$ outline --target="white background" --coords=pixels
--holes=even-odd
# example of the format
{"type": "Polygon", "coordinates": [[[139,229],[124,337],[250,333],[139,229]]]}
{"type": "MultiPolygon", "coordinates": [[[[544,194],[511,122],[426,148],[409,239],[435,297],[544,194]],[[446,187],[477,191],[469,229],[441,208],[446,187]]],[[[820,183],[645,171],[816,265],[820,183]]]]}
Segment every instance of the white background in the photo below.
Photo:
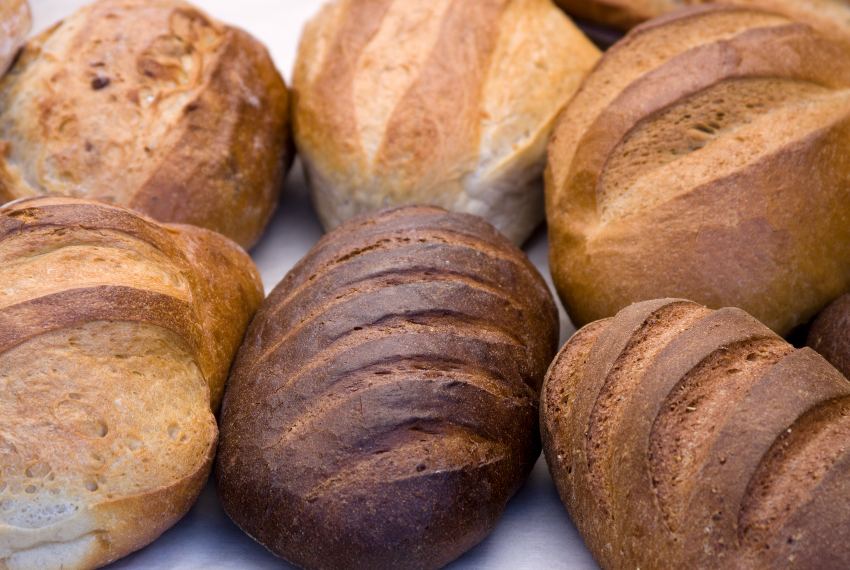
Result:
{"type": "MultiPolygon", "coordinates": [[[[482,543],[450,566],[451,570],[479,569],[496,570],[580,570],[597,568],[561,504],[542,457],[528,482],[511,502],[494,532],[482,543]]],[[[256,544],[229,521],[219,506],[213,486],[208,485],[197,504],[184,519],[150,546],[110,566],[110,570],[163,569],[185,570],[238,568],[248,570],[290,567],[256,544]]],[[[196,4],[218,19],[246,29],[268,46],[277,66],[289,84],[301,26],[321,6],[322,0],[194,0],[196,4]]],[[[300,257],[304,255],[323,232],[312,210],[301,169],[296,163],[287,180],[279,208],[263,239],[251,253],[261,272],[268,293],[300,257]]],[[[34,31],[40,31],[85,4],[86,0],[30,0],[35,18],[34,31]]],[[[547,262],[545,230],[540,229],[526,246],[526,252],[551,285],[547,262]]],[[[561,308],[561,342],[573,331],[561,308]]]]}

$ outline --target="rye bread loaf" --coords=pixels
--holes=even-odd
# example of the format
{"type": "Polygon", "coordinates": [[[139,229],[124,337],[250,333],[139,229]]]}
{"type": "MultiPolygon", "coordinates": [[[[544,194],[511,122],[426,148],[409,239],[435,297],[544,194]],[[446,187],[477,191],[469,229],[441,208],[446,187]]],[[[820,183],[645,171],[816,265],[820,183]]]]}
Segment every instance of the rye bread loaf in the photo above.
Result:
{"type": "Polygon", "coordinates": [[[846,376],[850,377],[850,294],[846,294],[831,304],[819,315],[810,328],[807,343],[812,348],[818,352],[846,376]]]}
{"type": "Polygon", "coordinates": [[[850,286],[850,45],[781,16],[744,8],[709,6],[663,16],[638,28],[608,51],[563,113],[550,144],[546,181],[551,267],[558,290],[576,326],[612,315],[632,302],[662,297],[685,297],[712,307],[739,306],[782,335],[813,316],[850,286]]]}
{"type": "Polygon", "coordinates": [[[580,330],[560,353],[548,372],[541,397],[541,430],[546,458],[560,495],[597,561],[605,569],[842,569],[850,567],[850,382],[811,349],[796,349],[740,309],[710,310],[693,302],[667,299],[634,304],[610,319],[595,322],[580,330]]]}
{"type": "Polygon", "coordinates": [[[0,77],[5,73],[18,53],[25,40],[31,26],[31,14],[29,5],[27,0],[3,0],[0,4],[0,77]]]}
{"type": "Polygon", "coordinates": [[[304,568],[437,568],[454,559],[485,537],[538,458],[537,413],[539,386],[557,346],[557,312],[546,284],[523,254],[482,219],[427,207],[407,207],[353,220],[324,237],[271,294],[252,323],[231,374],[221,415],[221,439],[216,471],[220,497],[227,513],[243,530],[274,553],[304,568]]]}
{"type": "Polygon", "coordinates": [[[250,317],[263,299],[259,278],[249,258],[239,247],[216,233],[189,226],[163,226],[122,208],[67,198],[39,198],[11,204],[0,210],[0,515],[0,567],[4,570],[86,569],[104,565],[152,542],[189,509],[209,475],[218,435],[213,412],[221,397],[229,366],[250,317]]]}
{"type": "Polygon", "coordinates": [[[431,204],[484,217],[516,243],[524,241],[543,219],[543,203],[539,183],[545,160],[545,146],[557,115],[600,55],[597,49],[549,0],[338,0],[328,3],[304,30],[294,73],[294,128],[299,154],[306,169],[318,215],[327,230],[357,214],[401,204],[431,204]]]}
{"type": "Polygon", "coordinates": [[[180,0],[98,0],[30,41],[13,69],[0,84],[0,201],[48,193],[83,197],[130,207],[164,222],[188,223],[220,232],[248,248],[258,239],[274,208],[291,157],[287,89],[263,45],[246,33],[218,22],[180,0]]]}

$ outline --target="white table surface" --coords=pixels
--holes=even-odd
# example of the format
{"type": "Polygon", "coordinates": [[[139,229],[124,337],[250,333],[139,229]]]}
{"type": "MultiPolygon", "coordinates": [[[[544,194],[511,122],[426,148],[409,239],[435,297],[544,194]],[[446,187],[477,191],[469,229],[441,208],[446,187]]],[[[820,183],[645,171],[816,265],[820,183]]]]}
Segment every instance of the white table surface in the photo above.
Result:
{"type": "MultiPolygon", "coordinates": [[[[513,499],[493,533],[483,542],[449,567],[454,570],[580,570],[597,568],[560,502],[542,456],[527,483],[513,499]]],[[[151,545],[110,566],[111,570],[168,569],[178,570],[265,569],[292,567],[273,556],[241,532],[226,516],[220,506],[213,486],[208,484],[198,502],[185,518],[151,545]]],[[[249,31],[268,46],[277,66],[289,83],[302,24],[322,5],[322,0],[194,0],[196,4],[215,17],[249,31]]],[[[278,211],[260,243],[251,253],[261,272],[266,290],[270,291],[319,238],[322,231],[310,204],[303,175],[297,162],[288,177],[278,211]]],[[[34,14],[34,31],[40,31],[85,4],[87,0],[30,0],[34,14]]],[[[541,227],[524,249],[550,284],[545,231],[541,227]]],[[[561,315],[561,343],[574,331],[559,304],[561,315]]]]}

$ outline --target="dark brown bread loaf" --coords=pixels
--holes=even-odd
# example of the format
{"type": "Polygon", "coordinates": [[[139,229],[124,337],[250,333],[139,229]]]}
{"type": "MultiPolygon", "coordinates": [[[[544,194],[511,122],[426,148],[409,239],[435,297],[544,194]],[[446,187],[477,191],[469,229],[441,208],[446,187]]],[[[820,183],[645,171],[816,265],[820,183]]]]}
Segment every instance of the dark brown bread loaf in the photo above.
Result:
{"type": "Polygon", "coordinates": [[[846,376],[850,376],[850,294],[846,294],[835,301],[824,310],[817,318],[810,329],[807,344],[818,352],[846,376]]]}
{"type": "Polygon", "coordinates": [[[537,402],[543,375],[557,347],[557,312],[545,283],[523,254],[481,218],[426,207],[407,207],[351,221],[324,237],[271,294],[252,324],[231,375],[221,417],[222,438],[217,461],[218,488],[226,511],[247,533],[275,553],[304,568],[437,568],[449,562],[484,538],[538,457],[537,402]]]}
{"type": "Polygon", "coordinates": [[[631,305],[609,320],[597,321],[580,330],[561,352],[548,373],[541,398],[541,427],[546,457],[561,497],[596,558],[603,568],[685,569],[850,568],[850,382],[811,349],[797,350],[740,309],[711,310],[688,301],[666,299],[631,305]]]}

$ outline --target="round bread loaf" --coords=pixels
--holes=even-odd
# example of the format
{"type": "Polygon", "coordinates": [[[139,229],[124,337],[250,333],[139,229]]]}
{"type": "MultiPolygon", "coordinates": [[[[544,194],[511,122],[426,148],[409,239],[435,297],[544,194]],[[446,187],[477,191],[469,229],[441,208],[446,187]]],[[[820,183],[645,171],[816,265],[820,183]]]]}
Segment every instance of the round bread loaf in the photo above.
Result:
{"type": "Polygon", "coordinates": [[[827,307],[815,320],[809,332],[807,344],[823,356],[846,376],[850,377],[850,294],[845,294],[827,307]]]}
{"type": "Polygon", "coordinates": [[[220,497],[227,513],[242,529],[274,553],[302,567],[311,569],[440,568],[485,538],[538,457],[537,404],[540,384],[558,343],[557,311],[545,282],[521,252],[482,219],[427,207],[406,207],[351,221],[324,237],[271,294],[252,323],[231,374],[220,418],[222,434],[216,470],[220,497]]]}
{"type": "Polygon", "coordinates": [[[376,0],[339,0],[330,3],[305,27],[294,72],[294,125],[296,142],[310,182],[315,206],[323,225],[329,230],[356,214],[401,204],[433,204],[454,211],[476,214],[486,218],[517,244],[524,241],[544,217],[539,181],[545,160],[545,146],[557,115],[600,54],[590,41],[548,0],[376,0]]]}
{"type": "Polygon", "coordinates": [[[685,7],[713,3],[758,8],[781,13],[822,27],[827,30],[845,34],[850,32],[850,0],[554,0],[569,14],[593,22],[626,30],[642,22],[685,7]]]}
{"type": "Polygon", "coordinates": [[[712,307],[736,306],[744,309],[781,334],[808,320],[850,285],[850,44],[827,38],[808,26],[779,16],[749,9],[712,6],[665,15],[636,29],[607,53],[563,113],[550,144],[546,181],[551,267],[557,288],[576,326],[612,315],[632,302],[667,296],[689,298],[712,307]]]}
{"type": "Polygon", "coordinates": [[[27,0],[1,0],[0,5],[0,77],[5,73],[18,53],[25,40],[31,26],[31,12],[27,0]]]}
{"type": "Polygon", "coordinates": [[[208,478],[218,433],[213,412],[219,402],[228,370],[249,320],[263,298],[260,281],[252,262],[240,248],[218,234],[190,226],[163,226],[122,208],[67,198],[39,198],[11,204],[0,210],[0,431],[0,567],[4,570],[70,570],[100,567],[150,543],[185,514],[208,478]]]}
{"type": "Polygon", "coordinates": [[[633,304],[610,319],[596,322],[580,330],[560,353],[547,374],[541,398],[541,429],[546,459],[562,499],[599,564],[605,569],[841,569],[850,567],[850,383],[812,349],[797,350],[740,309],[711,310],[691,302],[670,299],[633,304]]]}
{"type": "Polygon", "coordinates": [[[272,213],[291,157],[287,90],[264,47],[245,32],[219,23],[180,0],[98,0],[30,41],[14,68],[0,84],[0,189],[0,201],[46,193],[86,197],[130,207],[162,221],[188,223],[218,231],[247,247],[256,242],[272,213]]]}

